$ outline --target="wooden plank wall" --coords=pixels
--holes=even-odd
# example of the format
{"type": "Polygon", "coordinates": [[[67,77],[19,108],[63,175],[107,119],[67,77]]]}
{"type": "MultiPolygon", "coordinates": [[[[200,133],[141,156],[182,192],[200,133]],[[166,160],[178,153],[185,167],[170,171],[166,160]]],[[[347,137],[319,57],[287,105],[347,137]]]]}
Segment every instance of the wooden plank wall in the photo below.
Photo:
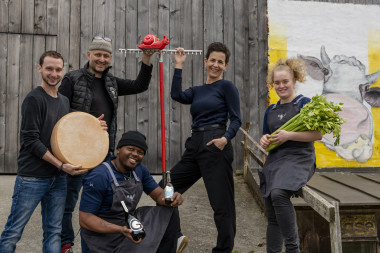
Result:
{"type": "MultiPolygon", "coordinates": [[[[55,49],[61,53],[65,60],[65,72],[82,67],[86,62],[87,47],[94,35],[103,35],[112,38],[114,48],[112,73],[120,77],[134,79],[140,69],[141,57],[134,55],[125,56],[118,52],[117,48],[136,48],[145,34],[154,33],[161,39],[164,34],[170,38],[170,48],[181,47],[206,50],[209,43],[216,41],[224,42],[230,48],[232,55],[225,78],[233,81],[238,88],[241,96],[241,107],[243,122],[250,121],[260,125],[258,117],[260,108],[266,108],[266,99],[260,103],[259,97],[266,97],[266,89],[261,95],[257,93],[259,83],[265,83],[266,59],[266,4],[259,0],[252,1],[246,0],[210,0],[206,1],[198,0],[187,1],[175,0],[118,0],[114,1],[94,0],[33,0],[1,0],[0,5],[0,92],[0,173],[15,173],[17,169],[17,154],[19,147],[20,106],[26,94],[41,82],[37,69],[38,58],[46,49],[55,49]],[[264,60],[260,68],[257,61],[250,60],[251,57],[264,60]]],[[[118,110],[118,139],[125,130],[137,129],[147,135],[149,150],[144,162],[152,172],[161,172],[161,140],[158,57],[154,56],[152,60],[154,66],[153,77],[148,92],[121,98],[118,110]]],[[[180,104],[170,99],[170,87],[173,70],[173,60],[171,55],[164,56],[165,105],[167,164],[168,170],[179,160],[184,150],[184,142],[190,134],[191,117],[188,106],[180,104]]],[[[205,79],[203,56],[189,56],[184,70],[183,83],[184,88],[202,84],[205,79]]],[[[236,145],[234,168],[241,167],[242,159],[240,146],[236,145]]],[[[235,143],[242,137],[237,136],[235,143]]]]}
{"type": "Polygon", "coordinates": [[[58,0],[22,1],[0,1],[0,112],[0,173],[15,173],[17,170],[17,158],[19,147],[19,128],[21,121],[21,105],[27,93],[42,82],[37,70],[37,63],[41,54],[47,50],[56,50],[57,46],[57,26],[58,22],[57,18],[58,8],[57,4],[58,0]]]}
{"type": "MultiPolygon", "coordinates": [[[[65,72],[82,67],[86,62],[87,48],[93,36],[102,35],[112,38],[114,49],[111,72],[120,77],[134,79],[140,69],[141,57],[134,55],[125,56],[118,52],[118,48],[136,48],[145,34],[154,33],[161,39],[165,34],[170,40],[169,49],[180,46],[190,49],[207,49],[208,44],[214,41],[221,41],[228,45],[232,54],[225,78],[233,81],[239,90],[241,101],[242,123],[251,122],[250,134],[259,139],[263,115],[267,106],[267,92],[265,81],[267,62],[267,40],[266,1],[256,0],[125,0],[105,1],[101,0],[0,0],[0,173],[15,173],[17,169],[17,154],[19,147],[20,106],[26,94],[33,88],[40,85],[41,79],[36,69],[39,56],[46,50],[54,49],[60,52],[65,60],[65,72]]],[[[158,59],[155,55],[152,59],[154,67],[152,80],[148,91],[140,94],[120,98],[118,113],[118,139],[124,131],[136,129],[147,135],[149,150],[144,162],[153,173],[161,172],[161,149],[158,59]]],[[[184,142],[190,134],[191,117],[188,106],[180,104],[170,99],[170,86],[173,73],[173,57],[168,55],[164,57],[165,105],[167,164],[169,170],[179,159],[184,150],[184,142]]],[[[183,72],[183,88],[201,84],[205,79],[203,56],[189,56],[183,72]]],[[[244,137],[239,133],[234,140],[235,154],[234,169],[241,168],[243,157],[239,143],[244,137]]],[[[379,4],[380,0],[331,0],[328,2],[352,2],[364,4],[379,4]]]]}

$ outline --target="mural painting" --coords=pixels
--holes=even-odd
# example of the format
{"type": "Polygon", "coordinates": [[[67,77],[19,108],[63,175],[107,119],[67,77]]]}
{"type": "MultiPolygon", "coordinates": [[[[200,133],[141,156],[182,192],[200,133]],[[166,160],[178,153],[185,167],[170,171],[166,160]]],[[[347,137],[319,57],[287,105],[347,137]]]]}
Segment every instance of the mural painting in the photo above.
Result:
{"type": "MultiPolygon", "coordinates": [[[[340,144],[334,147],[332,135],[325,135],[321,142],[316,143],[317,167],[378,167],[380,163],[380,40],[380,23],[376,17],[380,11],[380,7],[372,5],[343,4],[320,2],[269,0],[268,5],[268,11],[269,33],[268,37],[269,49],[269,64],[276,62],[280,58],[298,57],[304,60],[307,67],[308,77],[305,83],[297,83],[296,89],[298,94],[302,94],[310,98],[316,94],[325,96],[331,101],[344,103],[343,110],[340,115],[348,121],[342,127],[340,144]]],[[[275,103],[278,99],[274,91],[270,90],[270,102],[275,103]]]]}

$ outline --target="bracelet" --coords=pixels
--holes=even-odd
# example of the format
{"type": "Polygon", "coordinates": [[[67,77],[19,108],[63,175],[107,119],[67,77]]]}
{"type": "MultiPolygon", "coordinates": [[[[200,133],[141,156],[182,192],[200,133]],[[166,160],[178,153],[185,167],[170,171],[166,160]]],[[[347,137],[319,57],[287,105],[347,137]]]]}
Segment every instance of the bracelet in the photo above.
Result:
{"type": "Polygon", "coordinates": [[[61,172],[64,164],[64,163],[63,161],[58,170],[58,172],[61,172]]]}

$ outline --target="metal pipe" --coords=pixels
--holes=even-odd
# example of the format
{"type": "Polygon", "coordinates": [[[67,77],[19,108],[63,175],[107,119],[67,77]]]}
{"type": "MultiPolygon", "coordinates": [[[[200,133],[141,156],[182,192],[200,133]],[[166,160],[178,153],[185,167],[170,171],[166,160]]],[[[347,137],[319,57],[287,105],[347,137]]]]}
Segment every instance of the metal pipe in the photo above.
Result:
{"type": "MultiPolygon", "coordinates": [[[[166,142],[165,133],[165,122],[164,103],[164,91],[163,82],[164,84],[163,75],[163,54],[160,54],[159,65],[160,86],[160,98],[161,118],[161,135],[162,141],[161,139],[162,147],[162,172],[165,173],[166,173],[166,155],[165,140],[166,142]]],[[[166,183],[166,181],[163,182],[166,183]]]]}

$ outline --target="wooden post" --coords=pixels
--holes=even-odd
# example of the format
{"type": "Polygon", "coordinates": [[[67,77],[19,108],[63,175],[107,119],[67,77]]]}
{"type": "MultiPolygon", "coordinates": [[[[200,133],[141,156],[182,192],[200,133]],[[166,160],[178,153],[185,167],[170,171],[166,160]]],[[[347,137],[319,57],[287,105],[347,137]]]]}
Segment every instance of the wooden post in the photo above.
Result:
{"type": "MultiPolygon", "coordinates": [[[[317,193],[307,186],[303,186],[301,192],[301,196],[306,203],[311,207],[329,223],[333,223],[336,218],[336,210],[333,204],[329,202],[317,193]]],[[[338,216],[339,218],[339,214],[338,212],[338,216]]]]}
{"type": "Polygon", "coordinates": [[[335,211],[334,220],[331,220],[329,224],[330,226],[330,235],[331,249],[331,253],[342,253],[341,234],[340,218],[339,213],[339,202],[335,201],[331,201],[335,208],[335,211]]]}

